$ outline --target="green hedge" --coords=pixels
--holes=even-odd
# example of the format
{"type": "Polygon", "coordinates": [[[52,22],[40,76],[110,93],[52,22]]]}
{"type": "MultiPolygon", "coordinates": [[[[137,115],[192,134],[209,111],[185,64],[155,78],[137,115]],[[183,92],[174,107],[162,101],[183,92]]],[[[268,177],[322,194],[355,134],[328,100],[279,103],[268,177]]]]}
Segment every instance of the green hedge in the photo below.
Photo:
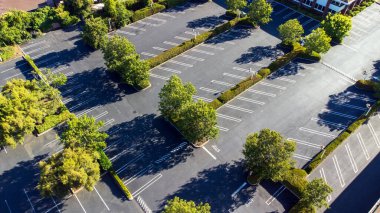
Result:
{"type": "Polygon", "coordinates": [[[314,51],[311,54],[306,51],[301,52],[298,56],[300,58],[308,59],[309,60],[320,61],[321,59],[321,55],[318,53],[314,51]]]}
{"type": "Polygon", "coordinates": [[[271,70],[267,68],[264,68],[260,70],[259,69],[258,74],[264,78],[268,76],[269,74],[270,76],[271,70]]]}
{"type": "Polygon", "coordinates": [[[301,46],[297,46],[290,52],[280,57],[270,64],[267,68],[270,69],[271,73],[275,71],[289,63],[292,60],[297,57],[297,56],[305,51],[305,48],[301,46]]]}
{"type": "Polygon", "coordinates": [[[364,116],[360,116],[357,120],[352,123],[346,130],[348,133],[352,133],[362,125],[367,119],[368,118],[364,116]]]}
{"type": "Polygon", "coordinates": [[[152,15],[161,11],[165,9],[165,6],[160,4],[154,3],[152,7],[152,8],[149,6],[136,11],[134,13],[131,19],[132,19],[133,22],[135,22],[144,18],[152,15]]]}
{"type": "Polygon", "coordinates": [[[370,80],[358,80],[355,84],[356,87],[363,90],[374,92],[375,90],[374,85],[375,87],[375,82],[374,82],[370,80]]]}
{"type": "Polygon", "coordinates": [[[120,188],[124,194],[128,199],[128,200],[132,200],[133,198],[132,194],[130,192],[118,175],[114,170],[115,169],[110,169],[109,172],[113,178],[116,183],[120,188]]]}
{"type": "Polygon", "coordinates": [[[33,60],[29,55],[25,55],[23,56],[24,58],[32,68],[34,73],[38,75],[41,79],[41,81],[42,79],[45,83],[47,79],[46,78],[39,68],[37,66],[33,60]]]}
{"type": "Polygon", "coordinates": [[[246,90],[253,85],[261,80],[263,78],[259,75],[255,75],[257,76],[253,76],[253,78],[249,77],[246,79],[240,82],[232,88],[224,92],[217,98],[220,102],[224,104],[226,103],[238,95],[246,90]]]}
{"type": "Polygon", "coordinates": [[[234,26],[239,23],[240,19],[234,19],[217,27],[213,30],[197,35],[197,37],[185,42],[168,50],[167,50],[160,54],[154,57],[147,60],[149,63],[151,68],[153,68],[182,53],[207,40],[208,39],[217,35],[230,29],[234,26]]]}
{"type": "Polygon", "coordinates": [[[15,50],[15,46],[4,46],[6,47],[1,47],[0,50],[0,58],[1,58],[3,62],[8,60],[12,58],[15,54],[16,53],[15,50]]]}
{"type": "Polygon", "coordinates": [[[60,112],[59,114],[49,115],[44,118],[43,123],[35,126],[35,128],[37,132],[37,134],[40,134],[48,130],[65,121],[72,118],[72,117],[76,115],[73,114],[64,106],[60,112]]]}
{"type": "Polygon", "coordinates": [[[290,170],[289,170],[285,176],[283,181],[282,182],[289,190],[293,192],[296,196],[301,197],[304,190],[308,183],[307,178],[306,180],[307,174],[306,170],[294,168],[290,170]]]}
{"type": "Polygon", "coordinates": [[[111,161],[103,150],[99,150],[100,158],[98,160],[99,164],[104,171],[108,171],[112,166],[112,162],[111,161]]]}
{"type": "Polygon", "coordinates": [[[355,16],[362,11],[373,4],[376,1],[374,0],[364,0],[361,4],[354,6],[355,7],[351,9],[348,13],[348,15],[352,17],[355,16]]]}
{"type": "Polygon", "coordinates": [[[208,104],[215,109],[217,109],[224,104],[222,103],[217,99],[214,99],[213,101],[208,104]]]}

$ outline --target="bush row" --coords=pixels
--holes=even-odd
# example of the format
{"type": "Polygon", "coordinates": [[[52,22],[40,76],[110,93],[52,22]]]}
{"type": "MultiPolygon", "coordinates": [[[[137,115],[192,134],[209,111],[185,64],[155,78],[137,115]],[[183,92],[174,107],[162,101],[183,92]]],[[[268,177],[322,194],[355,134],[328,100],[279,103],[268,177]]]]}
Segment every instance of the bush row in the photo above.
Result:
{"type": "Polygon", "coordinates": [[[70,112],[64,105],[59,111],[59,114],[57,114],[49,115],[44,118],[43,123],[35,126],[35,128],[37,132],[37,134],[40,134],[46,131],[71,118],[75,115],[70,112]]]}
{"type": "Polygon", "coordinates": [[[148,59],[151,68],[153,68],[157,66],[186,51],[203,42],[212,37],[217,35],[230,29],[234,26],[239,23],[240,19],[234,19],[221,25],[217,27],[213,30],[205,32],[188,41],[183,42],[183,43],[168,50],[167,50],[160,54],[152,58],[148,59]]]}
{"type": "Polygon", "coordinates": [[[285,176],[282,182],[289,190],[293,192],[296,196],[301,197],[304,190],[308,183],[307,178],[306,180],[307,174],[306,170],[294,168],[290,170],[289,170],[285,176]]]}
{"type": "Polygon", "coordinates": [[[298,56],[298,57],[302,59],[306,59],[316,61],[320,61],[321,59],[321,55],[318,53],[314,51],[311,54],[306,51],[301,52],[298,56]]]}
{"type": "Polygon", "coordinates": [[[375,90],[374,85],[375,87],[375,82],[374,82],[370,80],[358,80],[355,84],[356,87],[363,90],[374,92],[375,90]]]}
{"type": "Polygon", "coordinates": [[[352,17],[355,16],[366,8],[373,4],[376,1],[374,0],[365,0],[360,4],[353,7],[355,8],[353,8],[349,11],[348,15],[352,17]]]}
{"type": "Polygon", "coordinates": [[[144,18],[148,16],[150,16],[161,11],[165,9],[165,6],[160,4],[154,3],[151,8],[150,6],[149,6],[136,11],[134,13],[131,19],[132,19],[133,22],[135,22],[144,18]]]}
{"type": "Polygon", "coordinates": [[[33,60],[29,55],[25,55],[23,56],[24,58],[32,68],[33,70],[32,72],[36,74],[40,77],[41,80],[46,81],[46,78],[41,71],[37,66],[33,60]]]}
{"type": "Polygon", "coordinates": [[[98,160],[100,166],[103,171],[107,171],[112,168],[112,163],[111,161],[103,150],[102,149],[98,151],[100,155],[100,158],[98,160]]]}
{"type": "Polygon", "coordinates": [[[111,168],[109,171],[109,172],[113,178],[116,183],[120,188],[123,192],[126,197],[130,200],[134,199],[133,198],[132,194],[130,192],[118,175],[114,170],[114,169],[111,168]]]}
{"type": "Polygon", "coordinates": [[[375,105],[373,105],[371,109],[368,113],[368,114],[360,116],[357,120],[352,123],[348,128],[326,146],[324,150],[323,150],[315,156],[306,168],[305,170],[309,173],[313,170],[331,153],[346,139],[357,129],[375,112],[376,112],[378,108],[380,105],[380,101],[377,101],[375,105]]]}

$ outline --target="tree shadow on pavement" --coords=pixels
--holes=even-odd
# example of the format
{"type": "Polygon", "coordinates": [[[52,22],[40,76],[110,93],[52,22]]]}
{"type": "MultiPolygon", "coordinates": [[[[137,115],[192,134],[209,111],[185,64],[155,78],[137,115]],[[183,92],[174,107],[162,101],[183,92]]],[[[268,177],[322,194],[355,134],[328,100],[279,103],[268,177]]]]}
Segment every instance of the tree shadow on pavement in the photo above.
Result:
{"type": "Polygon", "coordinates": [[[330,131],[340,131],[344,129],[351,124],[354,120],[367,111],[368,108],[366,106],[367,103],[373,103],[372,94],[356,88],[355,86],[350,86],[342,92],[335,94],[329,96],[329,99],[325,107],[318,115],[318,125],[323,126],[329,127],[330,131]]]}
{"type": "Polygon", "coordinates": [[[212,16],[204,17],[199,19],[193,20],[187,23],[187,27],[190,28],[194,28],[192,29],[204,27],[207,28],[214,28],[219,25],[225,22],[226,18],[225,15],[218,16],[214,15],[212,16]]]}
{"type": "Polygon", "coordinates": [[[266,46],[259,46],[251,47],[237,59],[235,61],[236,63],[241,64],[245,64],[258,62],[264,59],[267,59],[274,60],[284,54],[283,53],[278,47],[268,46],[270,45],[266,46]]]}
{"type": "Polygon", "coordinates": [[[241,160],[228,163],[220,164],[216,166],[199,172],[197,176],[190,179],[185,185],[181,186],[179,190],[161,200],[161,204],[160,208],[164,208],[166,201],[175,197],[176,196],[186,200],[192,200],[197,203],[206,202],[210,204],[212,212],[231,212],[235,210],[240,206],[248,203],[250,199],[254,196],[256,189],[255,187],[245,187],[244,190],[232,196],[237,189],[245,182],[244,162],[241,160]]]}
{"type": "Polygon", "coordinates": [[[251,36],[252,32],[254,29],[242,27],[240,26],[235,26],[235,27],[231,29],[231,30],[224,33],[218,35],[204,42],[207,44],[218,44],[228,42],[245,38],[251,36]]]}

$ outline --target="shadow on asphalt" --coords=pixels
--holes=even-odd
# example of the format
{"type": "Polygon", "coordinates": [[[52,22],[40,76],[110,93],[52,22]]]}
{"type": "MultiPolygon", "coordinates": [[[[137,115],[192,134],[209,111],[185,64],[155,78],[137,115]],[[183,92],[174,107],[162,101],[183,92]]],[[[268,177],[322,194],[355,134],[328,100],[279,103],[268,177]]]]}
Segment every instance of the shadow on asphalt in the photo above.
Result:
{"type": "Polygon", "coordinates": [[[223,23],[226,18],[225,15],[218,16],[214,15],[215,16],[210,16],[201,18],[199,19],[193,20],[187,23],[187,27],[190,28],[199,28],[203,27],[210,28],[214,28],[219,25],[223,23]]]}
{"type": "Polygon", "coordinates": [[[265,59],[275,60],[277,57],[281,56],[283,52],[277,47],[269,46],[262,46],[250,47],[246,53],[242,54],[239,58],[234,61],[239,64],[243,64],[254,63],[262,60],[265,59]]]}
{"type": "Polygon", "coordinates": [[[205,41],[204,43],[207,44],[218,44],[223,43],[228,41],[232,41],[245,38],[249,36],[251,36],[251,31],[254,29],[239,27],[240,26],[236,26],[232,29],[238,30],[238,32],[228,31],[226,33],[217,35],[217,36],[205,41]],[[227,34],[229,35],[226,35],[227,34]]]}

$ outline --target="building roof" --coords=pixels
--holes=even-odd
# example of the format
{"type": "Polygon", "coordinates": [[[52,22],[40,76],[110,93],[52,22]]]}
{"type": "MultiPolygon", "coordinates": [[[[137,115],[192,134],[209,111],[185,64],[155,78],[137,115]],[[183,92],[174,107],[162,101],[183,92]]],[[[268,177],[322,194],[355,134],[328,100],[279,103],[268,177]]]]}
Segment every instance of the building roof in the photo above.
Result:
{"type": "Polygon", "coordinates": [[[27,11],[33,10],[46,5],[47,0],[0,0],[0,14],[2,14],[10,10],[15,9],[27,11]]]}

